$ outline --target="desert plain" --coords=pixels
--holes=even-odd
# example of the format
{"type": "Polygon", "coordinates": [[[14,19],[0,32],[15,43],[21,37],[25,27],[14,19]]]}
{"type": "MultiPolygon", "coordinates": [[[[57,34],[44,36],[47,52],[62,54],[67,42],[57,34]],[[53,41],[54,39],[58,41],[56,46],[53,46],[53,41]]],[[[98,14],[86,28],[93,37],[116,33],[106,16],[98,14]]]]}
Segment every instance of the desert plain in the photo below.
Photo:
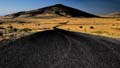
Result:
{"type": "Polygon", "coordinates": [[[102,36],[114,38],[120,38],[120,18],[83,18],[67,17],[56,17],[54,18],[50,17],[46,18],[48,17],[45,17],[41,18],[0,18],[0,32],[4,34],[1,34],[1,39],[8,39],[12,37],[10,36],[16,36],[14,37],[18,38],[25,35],[29,35],[29,34],[41,31],[50,30],[54,29],[54,27],[57,28],[64,29],[70,31],[86,33],[91,34],[102,36]]]}

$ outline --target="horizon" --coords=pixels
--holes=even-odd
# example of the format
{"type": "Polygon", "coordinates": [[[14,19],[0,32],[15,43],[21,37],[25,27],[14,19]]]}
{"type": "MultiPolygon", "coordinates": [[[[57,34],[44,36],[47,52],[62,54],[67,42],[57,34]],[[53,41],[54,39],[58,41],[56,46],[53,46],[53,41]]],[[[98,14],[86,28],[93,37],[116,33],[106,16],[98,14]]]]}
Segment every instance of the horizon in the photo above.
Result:
{"type": "Polygon", "coordinates": [[[112,1],[106,0],[96,0],[92,1],[88,0],[71,0],[67,1],[61,0],[51,0],[53,1],[46,0],[42,1],[38,0],[19,0],[21,1],[15,0],[11,0],[13,1],[7,0],[2,1],[4,0],[0,1],[0,9],[1,7],[0,12],[0,16],[6,15],[9,14],[18,12],[22,11],[26,11],[42,8],[48,6],[54,5],[57,4],[61,4],[71,7],[75,8],[79,10],[87,12],[93,14],[105,14],[115,12],[120,12],[120,6],[119,8],[120,4],[119,6],[120,1],[118,0],[110,0],[112,1]]]}

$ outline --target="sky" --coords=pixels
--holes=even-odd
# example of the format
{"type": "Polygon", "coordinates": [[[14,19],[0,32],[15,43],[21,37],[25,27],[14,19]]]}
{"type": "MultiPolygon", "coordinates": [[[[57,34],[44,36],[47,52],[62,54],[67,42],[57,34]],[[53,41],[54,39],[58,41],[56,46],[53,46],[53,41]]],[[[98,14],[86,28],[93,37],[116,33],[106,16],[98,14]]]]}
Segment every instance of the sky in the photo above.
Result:
{"type": "Polygon", "coordinates": [[[120,12],[120,0],[0,0],[0,15],[4,15],[13,13],[21,11],[26,11],[40,8],[56,4],[61,4],[66,5],[71,7],[76,8],[80,10],[88,12],[94,14],[103,14],[115,12],[120,12]]]}

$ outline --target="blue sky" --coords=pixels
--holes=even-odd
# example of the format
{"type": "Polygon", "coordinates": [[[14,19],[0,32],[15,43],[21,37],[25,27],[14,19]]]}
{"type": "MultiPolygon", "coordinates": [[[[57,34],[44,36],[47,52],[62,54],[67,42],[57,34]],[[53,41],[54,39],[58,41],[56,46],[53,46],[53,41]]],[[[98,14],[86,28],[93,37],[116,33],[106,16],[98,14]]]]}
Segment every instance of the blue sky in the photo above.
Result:
{"type": "Polygon", "coordinates": [[[0,0],[0,15],[3,15],[12,13],[22,11],[26,11],[34,9],[40,8],[51,5],[58,4],[62,4],[73,7],[73,8],[77,8],[77,9],[85,11],[90,13],[97,14],[109,13],[114,12],[120,11],[120,6],[119,8],[120,4],[120,0],[0,0]]]}

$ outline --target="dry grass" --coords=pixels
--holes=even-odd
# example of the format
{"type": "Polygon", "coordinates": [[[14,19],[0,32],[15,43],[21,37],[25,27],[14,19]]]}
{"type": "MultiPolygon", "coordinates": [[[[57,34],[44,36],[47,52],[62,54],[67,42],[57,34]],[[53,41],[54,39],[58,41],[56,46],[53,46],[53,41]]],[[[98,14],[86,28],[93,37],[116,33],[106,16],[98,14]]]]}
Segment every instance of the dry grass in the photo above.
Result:
{"type": "Polygon", "coordinates": [[[0,18],[0,22],[3,24],[0,24],[0,27],[7,29],[10,26],[14,27],[12,28],[23,29],[25,28],[32,29],[31,33],[32,32],[36,32],[40,31],[49,30],[53,29],[54,26],[61,25],[57,28],[59,28],[72,31],[87,33],[98,35],[99,35],[115,38],[120,38],[120,23],[119,18],[70,18],[60,17],[58,18],[53,18],[47,19],[41,18],[43,19],[37,18],[18,18],[12,19],[0,18]]]}

